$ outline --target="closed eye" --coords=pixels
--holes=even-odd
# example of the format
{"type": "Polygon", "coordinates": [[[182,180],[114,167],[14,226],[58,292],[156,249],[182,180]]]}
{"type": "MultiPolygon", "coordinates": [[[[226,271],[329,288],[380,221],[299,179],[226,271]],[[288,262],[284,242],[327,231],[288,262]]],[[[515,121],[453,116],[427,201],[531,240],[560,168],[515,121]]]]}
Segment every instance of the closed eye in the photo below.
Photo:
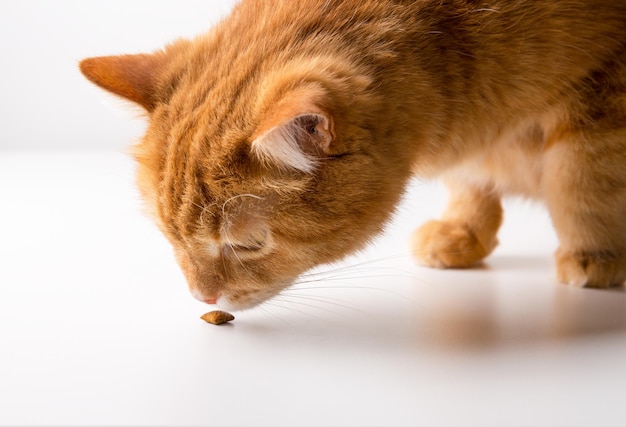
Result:
{"type": "Polygon", "coordinates": [[[264,242],[250,242],[252,243],[240,244],[233,244],[227,245],[231,248],[230,249],[235,251],[236,252],[254,252],[262,250],[265,247],[264,242]]]}
{"type": "Polygon", "coordinates": [[[268,252],[270,244],[270,235],[266,230],[253,235],[248,236],[247,240],[235,241],[232,240],[224,244],[223,250],[226,255],[230,255],[244,259],[257,258],[263,256],[268,252]]]}
{"type": "Polygon", "coordinates": [[[228,244],[223,246],[223,256],[235,260],[244,261],[257,259],[262,257],[268,252],[264,250],[264,245],[248,245],[232,244],[228,244]]]}

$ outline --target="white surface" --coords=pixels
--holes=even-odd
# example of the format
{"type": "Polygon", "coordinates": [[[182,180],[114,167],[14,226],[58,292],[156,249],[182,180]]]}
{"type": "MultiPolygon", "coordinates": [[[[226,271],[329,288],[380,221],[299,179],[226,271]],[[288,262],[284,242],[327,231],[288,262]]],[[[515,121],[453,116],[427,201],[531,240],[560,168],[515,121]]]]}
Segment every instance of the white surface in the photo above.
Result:
{"type": "Polygon", "coordinates": [[[545,210],[523,202],[509,202],[500,247],[481,269],[458,271],[437,271],[416,267],[407,255],[406,239],[413,227],[440,212],[445,196],[438,185],[416,184],[390,231],[365,253],[311,282],[260,308],[238,314],[234,323],[217,328],[197,318],[210,308],[191,298],[166,241],[141,213],[133,183],[131,160],[120,154],[65,152],[0,152],[0,424],[114,425],[118,424],[217,425],[552,426],[626,426],[626,293],[572,289],[553,283],[551,254],[556,244],[545,210]]]}
{"type": "Polygon", "coordinates": [[[45,148],[123,148],[128,140],[140,134],[141,124],[130,120],[119,120],[121,116],[135,117],[135,112],[126,113],[118,108],[120,103],[109,96],[105,96],[82,77],[78,69],[78,62],[85,57],[151,51],[158,49],[177,38],[195,36],[205,32],[232,8],[236,0],[179,0],[175,1],[153,0],[22,0],[18,1],[0,0],[0,56],[2,63],[0,83],[2,136],[0,140],[0,149],[45,148]]]}

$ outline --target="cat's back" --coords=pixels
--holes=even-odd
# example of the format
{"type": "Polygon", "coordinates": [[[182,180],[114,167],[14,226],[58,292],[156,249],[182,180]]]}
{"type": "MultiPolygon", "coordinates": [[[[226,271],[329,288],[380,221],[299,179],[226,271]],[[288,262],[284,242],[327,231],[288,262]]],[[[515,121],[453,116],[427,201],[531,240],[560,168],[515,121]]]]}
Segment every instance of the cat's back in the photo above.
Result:
{"type": "MultiPolygon", "coordinates": [[[[607,31],[614,35],[625,34],[626,3],[621,1],[601,0],[494,0],[486,2],[478,0],[306,0],[240,0],[228,21],[239,30],[255,31],[258,27],[269,32],[293,31],[294,27],[303,30],[317,30],[318,34],[324,31],[363,32],[388,30],[383,24],[391,19],[397,26],[398,34],[402,33],[428,35],[422,32],[434,25],[448,28],[452,31],[459,26],[468,31],[474,30],[484,35],[497,34],[514,36],[522,33],[529,37],[552,37],[563,28],[572,36],[585,37],[586,33],[607,31]],[[367,23],[378,24],[379,28],[371,27],[367,23]]],[[[304,35],[305,31],[300,31],[298,35],[304,35]]]]}
{"type": "MultiPolygon", "coordinates": [[[[243,123],[247,122],[248,108],[274,84],[303,69],[309,70],[298,79],[318,78],[318,70],[324,68],[347,78],[360,74],[392,104],[379,108],[392,114],[397,111],[394,105],[405,105],[404,111],[419,107],[422,99],[430,104],[428,118],[435,122],[431,127],[452,128],[469,114],[504,121],[536,111],[576,86],[583,88],[599,73],[617,87],[625,72],[626,38],[626,2],[609,0],[412,0],[242,0],[234,9],[232,14],[209,33],[193,43],[190,54],[185,55],[185,81],[198,100],[215,99],[209,109],[216,122],[228,115],[243,123]]],[[[186,102],[191,91],[187,90],[179,96],[186,102]]]]}
{"type": "Polygon", "coordinates": [[[428,63],[428,56],[445,60],[466,62],[474,67],[472,59],[485,58],[489,63],[514,72],[518,67],[510,68],[513,62],[533,66],[560,61],[567,67],[578,65],[584,68],[595,64],[623,49],[626,43],[626,2],[609,0],[494,0],[487,2],[478,0],[242,0],[231,15],[219,28],[220,40],[228,42],[233,53],[255,52],[256,60],[281,59],[295,54],[315,54],[340,52],[354,60],[377,65],[379,61],[393,57],[399,60],[413,59],[428,63]]]}

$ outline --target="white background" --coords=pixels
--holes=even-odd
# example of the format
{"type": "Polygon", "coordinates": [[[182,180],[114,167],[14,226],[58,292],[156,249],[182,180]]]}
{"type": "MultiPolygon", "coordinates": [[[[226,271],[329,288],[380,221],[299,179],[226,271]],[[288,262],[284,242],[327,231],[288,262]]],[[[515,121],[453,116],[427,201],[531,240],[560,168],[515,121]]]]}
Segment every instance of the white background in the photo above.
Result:
{"type": "Polygon", "coordinates": [[[407,251],[407,237],[416,226],[440,213],[446,194],[438,183],[415,182],[386,233],[358,257],[322,269],[320,274],[258,309],[237,313],[234,323],[217,328],[198,319],[209,307],[192,299],[166,241],[141,211],[130,158],[122,153],[129,142],[141,134],[142,121],[129,119],[128,110],[83,81],[75,64],[84,56],[154,50],[178,35],[191,36],[206,29],[232,3],[214,0],[165,2],[67,1],[0,2],[1,113],[0,160],[0,425],[118,425],[341,426],[626,426],[626,292],[572,289],[555,283],[551,255],[558,244],[544,208],[519,200],[507,201],[500,248],[481,266],[472,270],[438,271],[416,267],[407,251]]]}
{"type": "Polygon", "coordinates": [[[100,92],[83,79],[78,70],[78,62],[85,57],[115,54],[149,52],[160,48],[178,37],[192,37],[206,31],[233,6],[234,0],[179,0],[175,2],[124,0],[35,0],[13,1],[1,0],[0,5],[0,120],[1,126],[0,149],[47,148],[108,148],[123,149],[131,139],[141,135],[142,123],[138,120],[128,120],[138,115],[128,105],[100,92]]]}

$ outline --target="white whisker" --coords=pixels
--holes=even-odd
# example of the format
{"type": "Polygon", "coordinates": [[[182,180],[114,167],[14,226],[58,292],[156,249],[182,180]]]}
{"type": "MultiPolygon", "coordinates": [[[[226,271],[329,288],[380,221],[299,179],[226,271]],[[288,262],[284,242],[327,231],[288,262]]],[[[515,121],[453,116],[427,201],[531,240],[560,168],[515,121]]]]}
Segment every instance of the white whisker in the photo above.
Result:
{"type": "Polygon", "coordinates": [[[361,286],[356,285],[352,286],[344,285],[331,285],[327,286],[311,286],[303,287],[295,286],[291,288],[285,290],[282,292],[288,291],[299,292],[297,291],[324,290],[353,290],[374,291],[381,292],[390,295],[396,296],[401,298],[407,301],[414,302],[414,300],[404,294],[383,287],[361,286]]]}
{"type": "Polygon", "coordinates": [[[321,320],[320,317],[313,314],[309,312],[297,309],[292,306],[294,303],[280,299],[280,296],[276,296],[273,300],[264,302],[264,304],[283,309],[291,311],[311,317],[317,320],[321,320]],[[281,304],[277,304],[277,302],[281,302],[282,301],[288,304],[287,306],[281,304]]]}
{"type": "Polygon", "coordinates": [[[263,197],[258,196],[253,194],[239,194],[228,199],[223,203],[222,208],[222,213],[223,217],[226,217],[225,208],[227,204],[235,200],[240,198],[247,197],[253,198],[259,200],[263,200],[263,197]]]}
{"type": "Polygon", "coordinates": [[[224,246],[229,248],[229,252],[233,254],[235,258],[244,270],[248,270],[247,269],[243,262],[237,253],[237,252],[233,247],[234,245],[232,240],[230,237],[226,228],[222,229],[222,234],[225,244],[226,242],[226,246],[224,246]]]}
{"type": "Polygon", "coordinates": [[[382,268],[370,269],[360,269],[352,271],[347,271],[343,273],[331,273],[330,275],[320,274],[317,277],[307,278],[297,283],[304,283],[325,280],[361,279],[387,277],[393,277],[412,278],[414,275],[410,272],[399,269],[388,267],[380,267],[382,268]],[[371,274],[373,271],[378,273],[386,271],[390,271],[390,274],[371,274]]]}
{"type": "Polygon", "coordinates": [[[368,266],[375,263],[383,262],[395,259],[399,259],[412,256],[410,255],[412,254],[404,253],[403,254],[389,255],[391,256],[361,262],[354,264],[332,268],[322,271],[313,271],[307,272],[301,275],[301,277],[309,276],[324,275],[330,273],[339,272],[347,270],[353,270],[358,267],[368,266]]]}
{"type": "MultiPolygon", "coordinates": [[[[283,297],[290,298],[303,299],[324,304],[328,304],[334,306],[344,308],[361,313],[364,311],[359,310],[355,307],[340,303],[332,301],[328,301],[328,298],[320,298],[311,296],[303,295],[282,295],[283,297]]],[[[292,302],[294,301],[284,300],[288,302],[292,302]]],[[[321,309],[321,307],[317,307],[315,308],[321,309]]],[[[299,303],[296,300],[295,303],[299,303]]]]}
{"type": "Polygon", "coordinates": [[[327,313],[333,314],[337,314],[338,313],[334,311],[329,309],[324,308],[314,304],[310,304],[300,301],[296,301],[287,299],[285,299],[290,297],[285,295],[284,295],[280,295],[282,301],[283,301],[291,305],[291,304],[295,304],[301,306],[309,307],[326,312],[327,313]]]}
{"type": "MultiPolygon", "coordinates": [[[[266,314],[275,319],[283,322],[287,324],[288,325],[293,327],[294,325],[289,322],[285,319],[279,316],[270,310],[266,307],[265,306],[266,304],[272,306],[278,307],[278,305],[276,304],[272,304],[271,302],[265,301],[265,302],[257,307],[259,309],[266,314]]],[[[286,308],[284,307],[279,307],[282,308],[286,308]]]]}

